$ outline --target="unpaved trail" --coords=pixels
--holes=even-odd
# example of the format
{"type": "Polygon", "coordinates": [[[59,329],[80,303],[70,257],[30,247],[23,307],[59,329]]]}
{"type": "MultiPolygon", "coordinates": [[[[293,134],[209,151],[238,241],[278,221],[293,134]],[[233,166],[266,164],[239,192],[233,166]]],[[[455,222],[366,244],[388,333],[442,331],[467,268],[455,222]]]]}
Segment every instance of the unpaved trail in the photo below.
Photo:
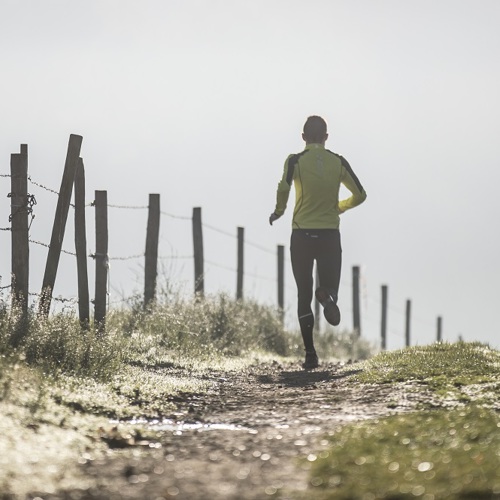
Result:
{"type": "Polygon", "coordinates": [[[94,487],[84,490],[60,492],[56,495],[39,495],[44,499],[143,499],[222,500],[280,498],[295,498],[306,489],[309,481],[308,465],[327,444],[325,437],[333,433],[338,426],[350,422],[411,410],[423,396],[404,387],[360,385],[347,381],[347,376],[357,370],[357,365],[324,364],[314,371],[303,371],[299,364],[274,363],[251,366],[238,373],[211,372],[212,391],[203,395],[187,395],[177,401],[177,409],[170,424],[152,426],[158,431],[154,440],[138,442],[133,446],[120,447],[120,441],[109,443],[112,447],[106,457],[87,461],[80,465],[85,476],[90,479],[94,487]]]}

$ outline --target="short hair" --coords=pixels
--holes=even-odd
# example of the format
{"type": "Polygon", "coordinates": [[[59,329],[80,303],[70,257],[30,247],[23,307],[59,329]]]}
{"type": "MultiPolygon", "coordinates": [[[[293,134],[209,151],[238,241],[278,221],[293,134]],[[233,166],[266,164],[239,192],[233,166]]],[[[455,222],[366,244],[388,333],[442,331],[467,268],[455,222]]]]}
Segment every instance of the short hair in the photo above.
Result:
{"type": "Polygon", "coordinates": [[[327,133],[327,126],[326,122],[322,117],[313,115],[308,117],[304,125],[303,130],[304,137],[307,142],[315,143],[316,142],[321,142],[325,140],[327,133]]]}

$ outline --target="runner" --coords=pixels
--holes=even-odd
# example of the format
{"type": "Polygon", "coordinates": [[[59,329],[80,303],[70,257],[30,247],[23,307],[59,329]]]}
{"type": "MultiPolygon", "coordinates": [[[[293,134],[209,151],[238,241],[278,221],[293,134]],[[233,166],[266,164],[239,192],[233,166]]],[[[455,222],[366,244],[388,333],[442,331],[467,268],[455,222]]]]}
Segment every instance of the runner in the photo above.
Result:
{"type": "Polygon", "coordinates": [[[313,340],[314,317],[311,305],[313,294],[313,264],[316,259],[320,286],[315,290],[316,297],[323,307],[325,319],[336,327],[340,322],[340,312],[337,304],[341,270],[341,241],[339,229],[340,214],[362,203],[367,197],[364,189],[345,158],[326,149],[325,144],[328,137],[327,125],[324,119],[318,116],[309,116],[305,122],[302,137],[306,144],[303,152],[289,155],[286,161],[282,178],[278,185],[276,206],[269,218],[270,225],[284,214],[293,181],[296,197],[292,223],[292,230],[290,250],[292,268],[298,291],[298,317],[306,354],[303,366],[306,370],[316,368],[319,364],[313,340]],[[351,193],[351,197],[339,201],[339,190],[342,183],[351,193]]]}

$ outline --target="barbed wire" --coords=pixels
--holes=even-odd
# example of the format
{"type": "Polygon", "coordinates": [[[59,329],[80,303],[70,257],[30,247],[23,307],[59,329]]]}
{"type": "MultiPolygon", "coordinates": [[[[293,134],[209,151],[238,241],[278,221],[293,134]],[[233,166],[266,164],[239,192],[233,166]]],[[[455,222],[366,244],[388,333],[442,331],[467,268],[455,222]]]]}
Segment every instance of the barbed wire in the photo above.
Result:
{"type": "Polygon", "coordinates": [[[128,256],[110,257],[107,258],[111,261],[111,260],[120,261],[132,260],[135,259],[145,257],[145,254],[143,253],[141,254],[132,255],[128,256]]]}
{"type": "MultiPolygon", "coordinates": [[[[234,234],[210,224],[202,223],[202,227],[206,228],[224,235],[231,238],[237,239],[237,235],[234,234]]],[[[244,240],[244,244],[251,246],[266,253],[274,255],[276,252],[261,245],[248,240],[244,240]]],[[[108,207],[122,209],[148,209],[150,206],[123,205],[119,204],[108,204],[108,207]]],[[[192,216],[184,216],[170,213],[163,211],[159,213],[168,217],[180,220],[192,220],[192,216]]],[[[92,202],[90,206],[94,206],[94,202],[92,202]]]]}
{"type": "MultiPolygon", "coordinates": [[[[29,239],[29,242],[37,245],[42,246],[46,248],[50,248],[50,245],[37,240],[29,239]]],[[[76,253],[62,249],[61,248],[61,253],[62,253],[76,257],[76,253]]]]}
{"type": "Polygon", "coordinates": [[[202,223],[202,227],[205,227],[209,229],[224,235],[233,238],[238,238],[234,234],[211,225],[210,224],[202,223]]]}
{"type": "MultiPolygon", "coordinates": [[[[234,239],[238,238],[236,234],[207,223],[202,223],[202,227],[234,239]]],[[[10,215],[9,219],[24,208],[31,214],[36,201],[34,195],[28,194],[27,205],[19,206],[17,211],[10,215]]],[[[262,245],[249,240],[244,239],[244,244],[255,248],[270,255],[275,255],[277,250],[272,250],[262,245]]],[[[111,257],[107,256],[108,261],[125,261],[143,258],[145,253],[135,254],[136,255],[111,257]]],[[[144,210],[150,207],[143,205],[133,205],[109,204],[107,207],[121,209],[144,210]]],[[[277,281],[274,277],[260,275],[255,273],[244,272],[245,277],[271,282],[277,281]]],[[[233,273],[238,273],[234,267],[223,265],[213,261],[204,259],[207,265],[226,270],[233,273]]],[[[157,256],[159,260],[189,259],[194,259],[193,255],[172,255],[157,256]]],[[[181,220],[192,221],[192,217],[174,214],[164,211],[159,212],[166,217],[181,220]]],[[[38,187],[54,194],[59,195],[57,191],[40,183],[35,181],[28,175],[29,182],[38,187]]],[[[399,308],[388,304],[388,310],[401,316],[405,316],[406,312],[399,308]]],[[[431,322],[412,315],[412,320],[426,326],[430,326],[431,322]]],[[[390,328],[387,333],[404,339],[405,334],[390,328]]],[[[381,305],[381,299],[376,299],[366,293],[366,300],[381,305]]],[[[50,245],[36,240],[30,239],[31,243],[50,248],[50,245]]],[[[70,302],[76,299],[53,298],[62,302],[70,302]]],[[[61,250],[61,252],[76,257],[76,253],[65,250],[61,250]]],[[[0,177],[7,178],[12,177],[10,174],[0,174],[0,177]]],[[[0,231],[11,231],[10,227],[0,228],[0,231]]],[[[3,290],[11,287],[11,285],[0,287],[3,290]]],[[[85,206],[95,206],[94,201],[85,206]]],[[[91,254],[89,257],[95,258],[96,256],[91,254]]],[[[30,224],[30,228],[34,217],[33,215],[30,224]]],[[[292,287],[287,287],[287,289],[292,289],[292,287]]]]}
{"type": "Polygon", "coordinates": [[[34,244],[48,248],[50,248],[50,245],[36,240],[29,239],[29,242],[34,244]]]}
{"type": "Polygon", "coordinates": [[[42,184],[35,181],[28,175],[27,177],[28,181],[32,183],[34,185],[40,188],[57,195],[61,194],[57,191],[42,184]]]}
{"type": "MultiPolygon", "coordinates": [[[[37,203],[35,196],[27,192],[26,197],[26,201],[20,205],[15,205],[11,203],[11,208],[16,208],[16,210],[11,213],[8,218],[9,222],[12,222],[15,215],[22,213],[26,213],[32,216],[28,227],[28,231],[31,227],[31,225],[35,216],[33,212],[33,208],[37,203]]],[[[13,193],[8,193],[7,197],[10,198],[14,197],[13,193]]]]}
{"type": "Polygon", "coordinates": [[[192,217],[190,216],[182,216],[169,213],[162,211],[160,211],[161,214],[167,216],[171,218],[182,220],[192,220],[192,217]]]}
{"type": "Polygon", "coordinates": [[[110,208],[127,209],[147,209],[150,207],[146,206],[134,206],[111,204],[106,205],[110,208]]]}
{"type": "Polygon", "coordinates": [[[237,271],[236,269],[216,263],[212,261],[208,260],[205,259],[205,263],[214,267],[216,267],[222,269],[228,270],[228,271],[236,273],[237,271]]]}
{"type": "MultiPolygon", "coordinates": [[[[204,223],[202,223],[202,226],[219,233],[237,240],[237,235],[216,227],[212,225],[204,223]]],[[[271,250],[251,241],[244,239],[244,244],[247,245],[251,246],[269,254],[275,255],[275,251],[271,250]]]]}
{"type": "MultiPolygon", "coordinates": [[[[58,302],[65,303],[71,303],[75,305],[78,304],[79,300],[77,297],[63,298],[65,297],[59,296],[52,296],[51,299],[58,302]]],[[[29,292],[28,295],[31,296],[40,298],[41,297],[46,295],[42,293],[33,292],[29,292]]]]}

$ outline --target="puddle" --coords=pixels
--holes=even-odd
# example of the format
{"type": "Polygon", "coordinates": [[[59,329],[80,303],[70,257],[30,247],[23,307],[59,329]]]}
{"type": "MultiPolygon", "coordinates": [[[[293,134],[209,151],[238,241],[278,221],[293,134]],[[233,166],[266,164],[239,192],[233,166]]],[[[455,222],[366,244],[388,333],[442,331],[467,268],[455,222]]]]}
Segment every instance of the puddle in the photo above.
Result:
{"type": "Polygon", "coordinates": [[[258,432],[255,430],[241,425],[218,423],[184,422],[179,422],[168,419],[157,420],[159,419],[150,420],[144,419],[131,419],[133,420],[121,421],[109,421],[114,425],[130,425],[143,426],[156,431],[171,431],[175,432],[194,431],[239,431],[248,432],[253,434],[258,432]]]}

